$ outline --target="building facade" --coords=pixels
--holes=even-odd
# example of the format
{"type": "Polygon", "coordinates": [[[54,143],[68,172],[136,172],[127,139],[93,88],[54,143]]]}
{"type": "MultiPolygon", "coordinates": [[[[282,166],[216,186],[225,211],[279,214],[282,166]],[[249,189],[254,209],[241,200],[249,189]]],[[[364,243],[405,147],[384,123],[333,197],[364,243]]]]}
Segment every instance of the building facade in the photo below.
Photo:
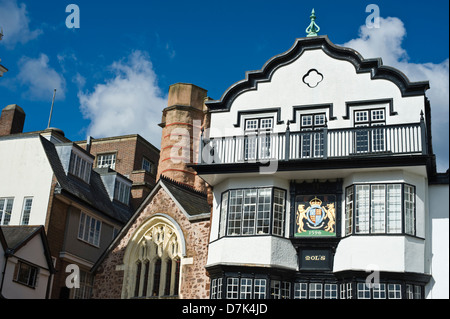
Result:
{"type": "MultiPolygon", "coordinates": [[[[22,133],[25,114],[20,107],[15,105],[4,108],[0,121],[0,202],[0,223],[1,227],[34,226],[42,226],[46,234],[53,264],[56,271],[50,284],[46,286],[48,298],[90,298],[92,291],[93,277],[90,273],[90,269],[108,246],[131,216],[132,210],[129,204],[132,181],[120,174],[107,168],[93,168],[94,156],[66,138],[61,130],[49,129],[38,132],[22,133]],[[66,278],[73,273],[75,268],[79,276],[79,289],[69,289],[66,278]]],[[[14,292],[10,291],[3,296],[13,296],[14,292]]],[[[35,289],[35,287],[26,287],[25,289],[35,289]]],[[[18,286],[10,286],[11,289],[18,286]]]]}
{"type": "Polygon", "coordinates": [[[0,226],[0,263],[2,266],[0,281],[0,299],[43,299],[48,298],[50,292],[49,287],[55,271],[45,231],[43,226],[25,226],[0,226]]]}
{"type": "Polygon", "coordinates": [[[81,147],[94,156],[94,168],[109,168],[119,173],[128,178],[132,181],[130,204],[136,210],[154,187],[156,183],[157,166],[159,161],[159,150],[145,139],[138,134],[130,135],[102,138],[90,138],[86,141],[75,142],[81,147]]]}
{"type": "Polygon", "coordinates": [[[206,102],[210,115],[210,129],[203,132],[200,151],[201,159],[193,168],[213,189],[213,205],[207,267],[211,282],[210,297],[220,299],[356,299],[448,298],[448,239],[448,210],[440,208],[448,204],[448,174],[437,174],[431,140],[430,104],[425,93],[429,86],[428,82],[411,82],[400,71],[382,64],[381,59],[366,60],[354,50],[334,45],[327,37],[314,35],[298,39],[288,51],[270,59],[260,71],[247,72],[246,79],[231,86],[219,100],[206,102]]]}
{"type": "Polygon", "coordinates": [[[205,267],[207,259],[211,212],[211,194],[207,191],[208,187],[189,166],[195,162],[201,130],[208,117],[204,103],[206,96],[206,90],[190,84],[179,83],[171,86],[169,91],[168,106],[164,109],[161,123],[162,131],[161,154],[158,169],[158,180],[156,185],[92,269],[95,275],[93,299],[171,299],[175,298],[192,299],[204,299],[209,297],[210,283],[205,267]]]}

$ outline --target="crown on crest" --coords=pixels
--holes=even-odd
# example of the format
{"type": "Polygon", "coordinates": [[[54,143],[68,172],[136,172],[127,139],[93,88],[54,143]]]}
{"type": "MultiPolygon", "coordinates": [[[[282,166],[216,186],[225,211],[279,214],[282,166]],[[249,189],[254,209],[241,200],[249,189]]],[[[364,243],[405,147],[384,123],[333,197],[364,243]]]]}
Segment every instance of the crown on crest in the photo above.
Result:
{"type": "Polygon", "coordinates": [[[310,204],[311,206],[316,205],[320,206],[322,203],[322,201],[316,197],[310,201],[310,204]]]}

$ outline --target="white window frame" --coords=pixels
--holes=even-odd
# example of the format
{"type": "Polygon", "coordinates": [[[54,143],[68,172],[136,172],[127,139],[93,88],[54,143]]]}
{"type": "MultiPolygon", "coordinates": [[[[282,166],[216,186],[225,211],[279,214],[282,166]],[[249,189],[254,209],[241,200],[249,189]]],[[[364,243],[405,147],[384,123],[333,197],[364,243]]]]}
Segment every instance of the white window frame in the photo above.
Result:
{"type": "Polygon", "coordinates": [[[79,221],[78,234],[77,239],[81,240],[94,246],[99,247],[100,243],[102,223],[101,221],[84,212],[81,212],[79,221]]]}
{"type": "Polygon", "coordinates": [[[25,262],[19,260],[17,264],[17,272],[15,277],[15,281],[19,283],[27,286],[35,289],[39,274],[39,269],[38,267],[25,262]],[[28,273],[23,273],[26,272],[28,273]]]}
{"type": "Polygon", "coordinates": [[[234,189],[222,193],[221,214],[219,228],[219,236],[238,236],[267,235],[284,236],[285,230],[286,198],[286,190],[273,187],[260,187],[262,188],[234,189]]]}
{"type": "Polygon", "coordinates": [[[29,225],[29,221],[30,219],[33,202],[33,197],[25,197],[23,203],[21,219],[21,225],[29,225]]]}
{"type": "Polygon", "coordinates": [[[14,197],[7,197],[3,198],[0,198],[0,225],[4,225],[5,226],[9,225],[11,219],[13,207],[14,205],[14,197]]]}
{"type": "Polygon", "coordinates": [[[69,169],[69,173],[81,179],[87,183],[89,184],[92,167],[92,163],[91,163],[84,159],[79,155],[72,151],[70,159],[69,169]]]}
{"type": "Polygon", "coordinates": [[[114,193],[114,199],[115,199],[126,205],[129,205],[129,203],[131,187],[123,182],[117,179],[116,178],[114,193]]]}
{"type": "Polygon", "coordinates": [[[115,167],[117,158],[117,154],[115,153],[106,153],[102,154],[97,154],[97,167],[99,168],[103,168],[108,167],[114,170],[115,170],[115,167]]]}
{"type": "Polygon", "coordinates": [[[345,229],[346,235],[357,234],[404,234],[416,236],[415,216],[416,212],[415,202],[416,192],[415,186],[405,183],[373,183],[371,184],[355,184],[346,188],[346,208],[345,215],[346,227],[345,229]]]}

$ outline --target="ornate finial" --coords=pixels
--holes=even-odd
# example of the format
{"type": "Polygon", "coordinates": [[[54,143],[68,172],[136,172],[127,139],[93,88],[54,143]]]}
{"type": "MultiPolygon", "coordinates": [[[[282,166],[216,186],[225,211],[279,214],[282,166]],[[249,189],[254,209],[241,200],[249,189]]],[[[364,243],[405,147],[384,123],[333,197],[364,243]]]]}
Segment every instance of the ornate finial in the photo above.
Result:
{"type": "Polygon", "coordinates": [[[317,34],[320,30],[320,28],[315,22],[315,20],[316,18],[314,9],[312,9],[312,12],[310,17],[311,21],[310,25],[306,28],[307,37],[311,37],[319,35],[317,34]]]}

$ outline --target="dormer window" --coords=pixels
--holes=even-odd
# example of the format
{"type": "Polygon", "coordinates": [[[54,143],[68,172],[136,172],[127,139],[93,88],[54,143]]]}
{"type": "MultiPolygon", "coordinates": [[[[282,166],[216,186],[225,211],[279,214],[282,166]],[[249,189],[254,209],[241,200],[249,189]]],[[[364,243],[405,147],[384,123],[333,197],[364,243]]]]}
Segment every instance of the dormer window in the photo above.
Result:
{"type": "Polygon", "coordinates": [[[112,153],[108,154],[102,154],[97,156],[97,167],[99,168],[103,168],[108,167],[112,169],[115,169],[116,159],[116,155],[115,153],[112,153]]]}
{"type": "Polygon", "coordinates": [[[131,187],[123,182],[117,179],[115,184],[114,197],[117,200],[124,204],[128,205],[129,203],[129,199],[130,195],[131,187]]]}
{"type": "Polygon", "coordinates": [[[69,169],[69,173],[78,177],[87,183],[89,183],[92,166],[92,163],[90,163],[74,152],[72,150],[70,161],[69,169]]]}

